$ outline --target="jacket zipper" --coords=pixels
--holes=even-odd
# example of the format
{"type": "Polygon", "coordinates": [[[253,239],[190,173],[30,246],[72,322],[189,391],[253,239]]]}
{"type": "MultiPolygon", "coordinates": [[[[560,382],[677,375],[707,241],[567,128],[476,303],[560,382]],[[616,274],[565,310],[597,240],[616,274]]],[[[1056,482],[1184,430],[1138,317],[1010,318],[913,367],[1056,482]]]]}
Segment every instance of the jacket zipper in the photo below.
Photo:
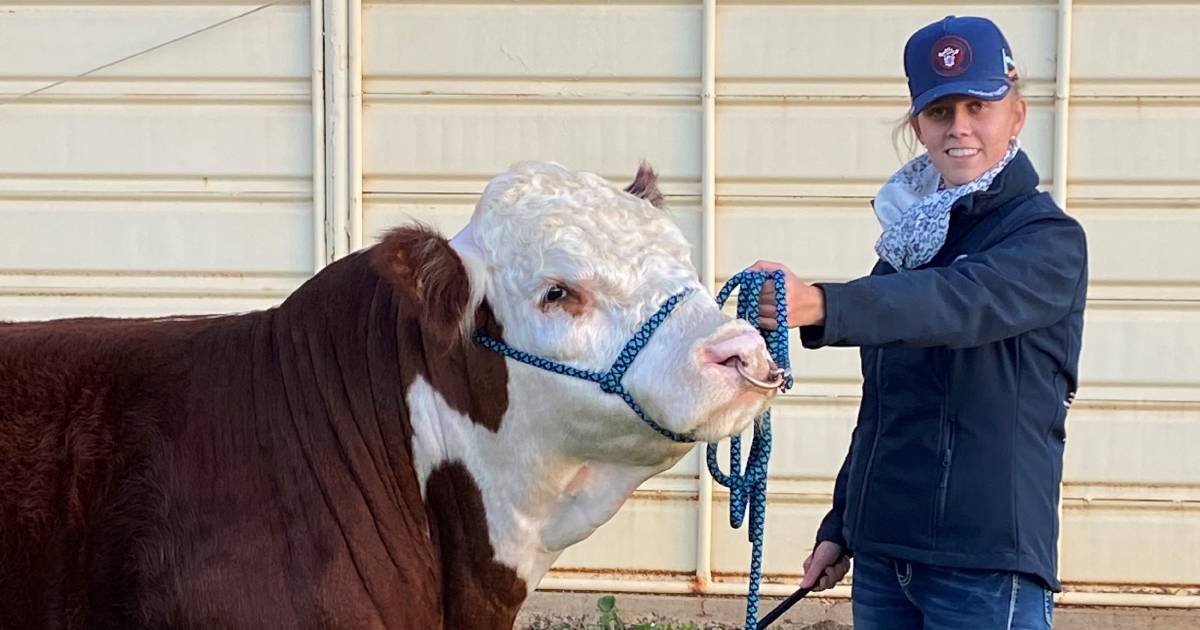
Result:
{"type": "Polygon", "coordinates": [[[936,523],[940,527],[944,520],[948,491],[948,482],[950,474],[954,444],[954,440],[955,424],[953,416],[949,416],[946,431],[947,435],[943,452],[942,463],[942,471],[939,486],[939,497],[937,507],[936,523]]]}

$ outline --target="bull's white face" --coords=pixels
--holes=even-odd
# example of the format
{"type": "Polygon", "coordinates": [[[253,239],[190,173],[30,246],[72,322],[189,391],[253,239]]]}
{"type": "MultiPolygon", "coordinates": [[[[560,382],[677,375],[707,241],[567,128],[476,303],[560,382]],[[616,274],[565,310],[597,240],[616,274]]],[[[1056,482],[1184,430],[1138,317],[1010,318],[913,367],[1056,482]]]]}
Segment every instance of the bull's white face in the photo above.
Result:
{"type": "MultiPolygon", "coordinates": [[[[633,363],[622,382],[652,419],[673,432],[690,434],[702,441],[715,441],[744,430],[765,408],[773,392],[755,388],[738,376],[733,362],[740,361],[753,374],[765,380],[771,364],[761,337],[746,323],[721,313],[689,260],[690,246],[667,212],[589,173],[575,173],[555,164],[527,162],[492,180],[482,195],[469,225],[450,241],[467,266],[476,300],[485,297],[503,328],[504,342],[526,352],[583,369],[606,372],[635,331],[670,297],[688,288],[694,292],[673,311],[633,363]]],[[[603,393],[595,383],[553,373],[510,361],[510,388],[522,403],[522,413],[546,418],[544,430],[575,455],[593,460],[652,466],[685,450],[649,430],[618,396],[603,393]]]]}

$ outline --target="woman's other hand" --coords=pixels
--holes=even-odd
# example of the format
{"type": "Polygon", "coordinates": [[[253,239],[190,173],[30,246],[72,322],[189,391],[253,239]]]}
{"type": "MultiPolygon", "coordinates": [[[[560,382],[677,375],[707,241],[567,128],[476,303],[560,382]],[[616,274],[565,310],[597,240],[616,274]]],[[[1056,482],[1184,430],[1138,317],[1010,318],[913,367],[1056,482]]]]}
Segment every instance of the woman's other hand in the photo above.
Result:
{"type": "Polygon", "coordinates": [[[850,558],[844,554],[841,546],[831,541],[822,541],[817,546],[803,562],[804,574],[800,584],[800,588],[811,588],[813,592],[825,590],[833,587],[842,580],[850,568],[850,558]]]}
{"type": "MultiPolygon", "coordinates": [[[[787,318],[789,327],[794,327],[823,324],[825,318],[824,293],[820,288],[805,283],[786,266],[776,262],[760,260],[750,267],[750,270],[770,273],[779,270],[784,272],[788,306],[787,318]]],[[[777,329],[775,287],[774,282],[766,282],[760,295],[758,326],[768,330],[777,329]]]]}

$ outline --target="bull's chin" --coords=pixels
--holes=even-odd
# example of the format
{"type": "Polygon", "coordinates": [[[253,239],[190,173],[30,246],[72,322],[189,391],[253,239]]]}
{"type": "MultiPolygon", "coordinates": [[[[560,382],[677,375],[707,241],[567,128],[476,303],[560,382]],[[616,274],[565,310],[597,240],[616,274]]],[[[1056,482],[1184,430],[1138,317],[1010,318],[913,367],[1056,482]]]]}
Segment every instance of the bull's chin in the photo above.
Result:
{"type": "Polygon", "coordinates": [[[759,417],[763,414],[769,405],[771,398],[758,393],[745,393],[717,407],[705,416],[704,420],[696,424],[691,434],[697,441],[708,442],[718,442],[727,438],[742,434],[759,417]]]}

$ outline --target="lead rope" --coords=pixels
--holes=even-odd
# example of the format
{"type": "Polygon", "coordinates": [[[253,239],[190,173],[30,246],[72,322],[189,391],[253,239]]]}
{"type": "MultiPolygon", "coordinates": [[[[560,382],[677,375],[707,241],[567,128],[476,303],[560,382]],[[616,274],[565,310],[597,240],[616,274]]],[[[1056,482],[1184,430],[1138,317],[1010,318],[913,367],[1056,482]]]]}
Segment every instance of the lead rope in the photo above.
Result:
{"type": "MultiPolygon", "coordinates": [[[[757,618],[762,571],[763,540],[765,527],[767,471],[771,447],[771,413],[768,408],[756,421],[745,473],[741,474],[741,436],[732,437],[730,441],[730,473],[722,473],[717,460],[717,444],[707,444],[707,466],[716,483],[730,489],[730,525],[736,529],[741,527],[749,507],[750,518],[748,537],[752,550],[746,613],[746,630],[760,628],[757,618]]],[[[738,289],[737,316],[748,321],[760,330],[772,359],[778,367],[784,370],[784,381],[780,389],[785,392],[793,386],[788,345],[786,287],[784,273],[779,270],[771,273],[743,271],[730,278],[715,299],[722,307],[734,289],[738,289]],[[763,286],[768,279],[774,281],[776,300],[776,330],[769,330],[758,328],[759,299],[763,286]]]]}

